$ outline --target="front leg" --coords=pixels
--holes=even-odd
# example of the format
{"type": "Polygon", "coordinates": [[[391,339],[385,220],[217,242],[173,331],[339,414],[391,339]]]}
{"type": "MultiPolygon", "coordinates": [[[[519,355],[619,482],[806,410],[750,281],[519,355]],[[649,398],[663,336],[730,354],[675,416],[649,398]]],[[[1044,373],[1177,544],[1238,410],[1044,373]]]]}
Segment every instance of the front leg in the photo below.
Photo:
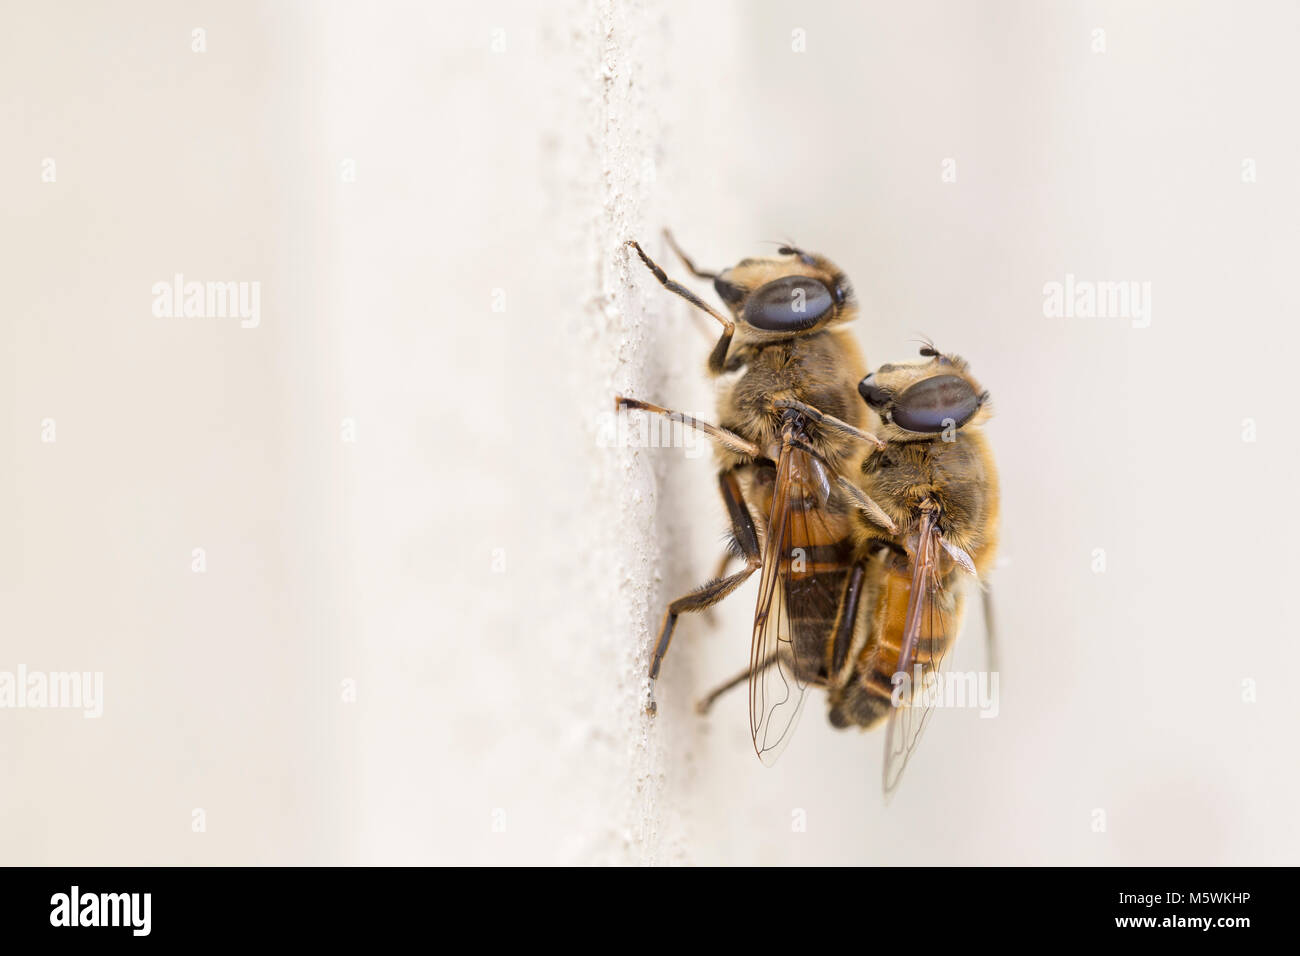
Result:
{"type": "Polygon", "coordinates": [[[781,399],[771,402],[774,408],[782,410],[792,410],[809,420],[839,431],[857,439],[874,445],[879,449],[885,449],[886,443],[875,435],[857,428],[839,419],[824,413],[812,406],[794,399],[781,399]]]}
{"type": "Polygon", "coordinates": [[[663,286],[670,291],[680,296],[718,321],[723,326],[723,331],[709,359],[709,369],[712,374],[719,375],[724,371],[729,346],[734,334],[734,322],[715,310],[694,293],[668,277],[664,270],[649,257],[635,240],[628,240],[625,245],[634,248],[641,260],[663,286]]]}
{"type": "MultiPolygon", "coordinates": [[[[852,504],[876,524],[893,534],[898,532],[897,525],[873,498],[837,470],[831,469],[825,460],[814,448],[801,441],[793,441],[794,445],[804,451],[834,475],[836,485],[852,504]]],[[[806,419],[837,430],[880,448],[887,447],[884,442],[871,433],[863,431],[839,419],[821,412],[812,406],[794,399],[783,399],[772,402],[774,408],[795,413],[806,419]]]]}

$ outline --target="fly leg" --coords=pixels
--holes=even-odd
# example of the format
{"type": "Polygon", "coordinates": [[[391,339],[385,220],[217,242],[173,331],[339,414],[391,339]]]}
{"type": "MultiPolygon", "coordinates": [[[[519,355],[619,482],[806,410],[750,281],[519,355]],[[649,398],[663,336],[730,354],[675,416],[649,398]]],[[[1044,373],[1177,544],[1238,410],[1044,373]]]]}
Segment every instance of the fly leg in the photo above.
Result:
{"type": "MultiPolygon", "coordinates": [[[[679,246],[668,229],[663,229],[663,237],[669,246],[677,256],[685,268],[696,277],[706,279],[716,279],[718,274],[698,268],[679,246]]],[[[695,321],[697,328],[712,341],[711,329],[698,310],[690,313],[695,321]]],[[[725,567],[714,576],[720,578],[725,571],[725,567]]]]}
{"type": "Polygon", "coordinates": [[[713,279],[718,278],[718,273],[704,270],[697,268],[694,263],[683,251],[677,243],[669,230],[665,229],[663,235],[668,244],[681,261],[685,268],[698,278],[713,279]]]}
{"type": "Polygon", "coordinates": [[[997,673],[999,669],[998,645],[993,600],[990,587],[986,584],[981,590],[983,612],[986,629],[986,667],[992,673],[997,673]]]}
{"type": "Polygon", "coordinates": [[[615,395],[615,410],[639,410],[661,415],[671,421],[678,422],[700,431],[723,447],[734,453],[751,458],[762,458],[762,451],[757,445],[731,431],[700,420],[690,415],[638,400],[615,395]]]}
{"type": "MultiPolygon", "coordinates": [[[[718,579],[724,577],[731,562],[735,556],[730,550],[725,550],[715,568],[712,579],[718,579]]],[[[711,626],[715,621],[715,616],[712,607],[704,609],[701,613],[701,617],[711,626]]]]}
{"type": "Polygon", "coordinates": [[[747,682],[754,674],[761,674],[777,662],[778,655],[774,652],[755,669],[748,668],[710,692],[696,704],[696,712],[702,715],[707,714],[714,702],[725,693],[747,682]]]}
{"type": "Polygon", "coordinates": [[[723,315],[690,290],[668,277],[664,270],[649,257],[635,240],[629,240],[624,244],[634,249],[645,265],[665,288],[683,298],[718,321],[723,326],[723,331],[709,358],[709,369],[712,374],[717,375],[724,371],[728,349],[734,333],[734,322],[723,315]]]}
{"type": "Polygon", "coordinates": [[[881,449],[886,448],[886,443],[876,436],[830,415],[823,413],[812,406],[794,399],[782,399],[771,402],[774,408],[795,411],[808,420],[839,431],[881,449]]]}
{"type": "Polygon", "coordinates": [[[757,531],[734,470],[727,470],[719,476],[720,489],[732,524],[732,531],[746,561],[745,567],[729,576],[713,580],[671,603],[666,611],[661,630],[652,655],[648,675],[650,684],[647,712],[652,715],[656,713],[657,707],[654,696],[654,688],[679,615],[683,613],[701,611],[712,606],[733,592],[762,565],[757,531]]]}
{"type": "MultiPolygon", "coordinates": [[[[773,407],[836,430],[881,449],[887,444],[877,437],[800,401],[792,399],[782,399],[772,402],[773,407]]],[[[834,477],[837,485],[855,507],[864,512],[876,524],[893,534],[898,530],[895,523],[872,498],[845,476],[835,470],[834,477]]],[[[803,442],[795,441],[795,445],[809,454],[818,463],[829,470],[827,463],[814,449],[803,442]]]]}
{"type": "Polygon", "coordinates": [[[893,534],[898,533],[898,526],[879,504],[849,479],[837,471],[833,471],[828,464],[815,449],[801,441],[792,441],[792,445],[807,453],[825,472],[829,472],[833,477],[836,485],[854,507],[865,513],[873,522],[893,534]]]}

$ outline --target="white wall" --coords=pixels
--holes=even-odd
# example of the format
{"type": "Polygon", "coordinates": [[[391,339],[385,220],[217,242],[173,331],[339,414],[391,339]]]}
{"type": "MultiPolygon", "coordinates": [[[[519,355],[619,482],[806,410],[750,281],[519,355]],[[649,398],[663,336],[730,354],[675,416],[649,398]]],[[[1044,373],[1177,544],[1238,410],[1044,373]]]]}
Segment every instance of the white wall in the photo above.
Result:
{"type": "MultiPolygon", "coordinates": [[[[69,3],[6,11],[0,37],[5,358],[12,437],[0,462],[0,666],[104,671],[105,716],[0,709],[0,860],[18,863],[453,862],[739,863],[1294,863],[1297,843],[1276,817],[1296,802],[1293,620],[1287,612],[1296,522],[1286,503],[1298,459],[1286,431],[1294,331],[1298,138],[1288,114],[1297,13],[1288,4],[700,4],[590,0],[549,11],[530,4],[138,4],[128,13],[69,3]],[[858,332],[871,365],[908,356],[919,333],[967,356],[997,403],[990,431],[1003,473],[1005,565],[996,578],[1004,667],[1001,717],[940,713],[896,801],[880,804],[880,738],[832,731],[812,700],[794,743],[771,771],[753,758],[742,691],[699,720],[691,701],[747,662],[753,583],[706,621],[684,620],[663,673],[655,722],[640,712],[646,645],[667,602],[711,574],[724,524],[708,456],[602,447],[598,436],[615,390],[707,414],[706,341],[685,308],[628,263],[620,242],[635,236],[660,255],[666,224],[701,263],[719,267],[788,237],[833,256],[852,275],[865,308],[858,332]],[[174,273],[262,283],[262,324],[153,317],[149,288],[174,273]],[[1042,286],[1065,276],[1152,282],[1152,324],[1044,318],[1042,286]],[[192,28],[207,29],[207,53],[190,52],[192,28]],[[40,182],[42,158],[57,159],[57,183],[40,182]],[[192,548],[206,548],[208,572],[191,572],[192,548]],[[1256,159],[1258,182],[1241,182],[1242,159],[1256,159]],[[1242,703],[1242,680],[1257,681],[1258,703],[1242,703]],[[57,419],[57,442],[40,441],[44,418],[57,419]]],[[[980,667],[978,617],[960,645],[958,666],[980,667]]]]}

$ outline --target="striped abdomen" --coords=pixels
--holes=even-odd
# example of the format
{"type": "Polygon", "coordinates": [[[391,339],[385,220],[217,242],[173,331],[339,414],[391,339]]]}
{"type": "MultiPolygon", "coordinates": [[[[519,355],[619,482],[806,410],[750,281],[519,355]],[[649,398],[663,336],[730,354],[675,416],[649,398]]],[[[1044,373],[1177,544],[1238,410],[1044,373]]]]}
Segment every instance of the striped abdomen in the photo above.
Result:
{"type": "MultiPolygon", "coordinates": [[[[870,630],[846,680],[831,695],[829,719],[838,727],[856,725],[872,727],[890,713],[912,586],[912,570],[906,557],[894,551],[882,551],[872,558],[867,574],[869,608],[863,624],[870,630]]],[[[963,603],[958,576],[961,572],[946,557],[939,562],[941,587],[921,617],[917,649],[908,675],[915,680],[915,666],[926,667],[949,651],[961,623],[963,603]]]]}
{"type": "MultiPolygon", "coordinates": [[[[779,615],[780,642],[795,660],[799,678],[806,682],[823,682],[829,645],[849,573],[854,547],[849,516],[844,512],[831,510],[803,452],[796,452],[783,510],[786,518],[783,529],[765,528],[766,536],[782,535],[777,552],[782,607],[760,608],[760,614],[779,615]]],[[[759,468],[754,476],[755,504],[765,514],[771,514],[776,473],[772,468],[759,468]]]]}

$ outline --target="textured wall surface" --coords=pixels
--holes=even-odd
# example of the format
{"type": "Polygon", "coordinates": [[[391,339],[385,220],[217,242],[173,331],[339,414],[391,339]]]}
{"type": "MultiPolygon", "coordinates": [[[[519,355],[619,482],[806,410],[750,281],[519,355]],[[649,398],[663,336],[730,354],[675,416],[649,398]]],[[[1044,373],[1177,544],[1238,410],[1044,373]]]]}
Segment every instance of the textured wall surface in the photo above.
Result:
{"type": "MultiPolygon", "coordinates": [[[[1297,840],[1277,819],[1296,805],[1293,588],[1296,519],[1287,499],[1298,461],[1287,420],[1296,336],[1300,133],[1289,117],[1298,13],[1290,4],[787,3],[573,0],[567,4],[137,4],[128,12],[66,2],[5,10],[0,40],[3,409],[13,437],[0,451],[0,668],[103,671],[104,715],[0,709],[0,860],[22,863],[1295,863],[1297,840]],[[856,330],[870,365],[910,357],[920,334],[966,356],[996,403],[989,431],[1003,475],[1003,561],[994,581],[1003,640],[1001,713],[940,712],[893,803],[879,797],[880,737],[832,731],[811,699],[795,741],[772,770],[753,757],[742,690],[699,719],[692,701],[746,664],[756,579],[705,619],[683,618],[659,685],[659,717],[643,715],[645,655],[665,604],[712,574],[725,523],[707,450],[623,447],[608,440],[615,391],[711,417],[705,326],[627,257],[622,241],[636,237],[681,279],[658,233],[667,225],[701,266],[722,267],[787,237],[832,256],[853,277],[864,315],[856,330]],[[175,275],[262,284],[261,324],[152,315],[151,286],[175,275]],[[1043,285],[1066,279],[1150,282],[1150,323],[1045,315],[1043,285]]],[[[972,614],[956,655],[959,669],[981,668],[981,618],[972,614]]]]}

